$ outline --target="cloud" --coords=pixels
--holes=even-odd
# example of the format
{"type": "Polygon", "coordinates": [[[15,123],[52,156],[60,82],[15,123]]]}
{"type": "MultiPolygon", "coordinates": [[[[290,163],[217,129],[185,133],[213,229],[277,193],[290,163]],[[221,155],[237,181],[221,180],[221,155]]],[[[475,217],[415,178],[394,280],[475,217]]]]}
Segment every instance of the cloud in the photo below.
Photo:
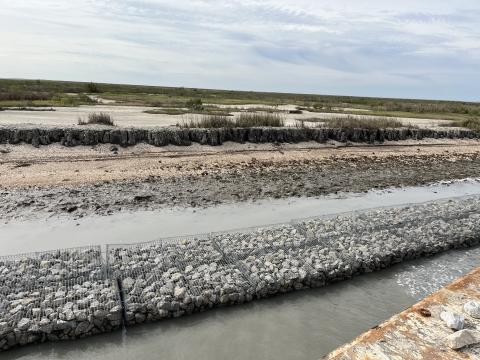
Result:
{"type": "Polygon", "coordinates": [[[405,0],[401,2],[338,0],[334,2],[323,0],[228,0],[220,2],[211,0],[91,0],[87,1],[35,0],[0,1],[2,15],[0,44],[2,76],[143,83],[176,86],[215,87],[235,89],[327,93],[357,95],[468,99],[479,100],[479,95],[473,90],[480,80],[480,73],[476,69],[480,56],[480,28],[478,24],[480,5],[477,1],[405,0]]]}

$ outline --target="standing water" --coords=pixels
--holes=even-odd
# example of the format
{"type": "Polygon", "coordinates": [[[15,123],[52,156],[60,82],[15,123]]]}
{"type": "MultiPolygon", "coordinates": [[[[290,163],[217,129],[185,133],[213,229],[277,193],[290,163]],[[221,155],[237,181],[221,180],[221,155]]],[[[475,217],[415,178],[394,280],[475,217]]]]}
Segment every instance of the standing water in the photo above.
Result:
{"type": "MultiPolygon", "coordinates": [[[[101,335],[72,342],[39,344],[2,353],[2,359],[160,359],[165,360],[176,359],[316,359],[416,302],[420,299],[480,265],[480,247],[467,250],[451,251],[436,257],[404,263],[387,270],[362,276],[323,288],[297,292],[234,307],[216,309],[200,314],[129,328],[122,332],[101,335]]],[[[276,222],[285,222],[295,218],[334,213],[367,208],[428,201],[442,198],[480,193],[480,184],[473,180],[446,184],[372,192],[363,195],[267,201],[196,210],[167,210],[155,212],[140,212],[103,217],[92,217],[74,221],[54,219],[0,225],[3,240],[0,244],[3,254],[82,245],[144,241],[162,237],[259,225],[276,222]]]]}

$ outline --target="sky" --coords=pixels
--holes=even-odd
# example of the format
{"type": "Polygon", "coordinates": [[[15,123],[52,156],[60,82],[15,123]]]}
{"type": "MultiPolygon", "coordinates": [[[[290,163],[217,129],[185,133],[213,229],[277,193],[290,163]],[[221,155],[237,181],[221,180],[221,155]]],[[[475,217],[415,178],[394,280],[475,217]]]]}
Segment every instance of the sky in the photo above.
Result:
{"type": "Polygon", "coordinates": [[[94,0],[0,0],[0,78],[23,78],[68,80],[227,89],[389,97],[465,100],[480,101],[480,1],[476,0],[334,0],[226,0],[222,1],[200,0],[94,0]]]}

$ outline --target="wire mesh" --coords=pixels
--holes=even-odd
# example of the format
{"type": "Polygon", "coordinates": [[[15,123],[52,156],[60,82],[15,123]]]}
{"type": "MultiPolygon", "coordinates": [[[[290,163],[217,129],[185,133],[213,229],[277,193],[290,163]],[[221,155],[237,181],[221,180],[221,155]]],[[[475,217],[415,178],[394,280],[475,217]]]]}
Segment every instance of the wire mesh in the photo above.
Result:
{"type": "Polygon", "coordinates": [[[217,306],[240,303],[261,297],[302,288],[322,286],[330,282],[347,278],[359,273],[373,271],[407,259],[425,255],[431,255],[454,247],[467,246],[480,242],[480,195],[415,204],[378,208],[296,220],[286,223],[205,234],[162,239],[141,243],[107,245],[106,264],[98,246],[85,247],[0,257],[0,322],[6,322],[12,329],[20,324],[26,329],[26,324],[37,332],[62,331],[63,337],[75,337],[109,330],[119,325],[124,312],[128,324],[179,316],[217,306]],[[58,328],[70,322],[84,325],[74,328],[58,328]],[[120,304],[120,290],[125,302],[120,304]],[[114,285],[120,280],[121,289],[114,285]]]}
{"type": "Polygon", "coordinates": [[[82,247],[0,257],[0,320],[10,328],[34,334],[26,338],[15,336],[16,341],[32,341],[46,337],[55,338],[70,338],[84,336],[96,332],[106,331],[120,325],[115,309],[118,305],[118,292],[105,277],[104,264],[99,246],[82,247]]]}

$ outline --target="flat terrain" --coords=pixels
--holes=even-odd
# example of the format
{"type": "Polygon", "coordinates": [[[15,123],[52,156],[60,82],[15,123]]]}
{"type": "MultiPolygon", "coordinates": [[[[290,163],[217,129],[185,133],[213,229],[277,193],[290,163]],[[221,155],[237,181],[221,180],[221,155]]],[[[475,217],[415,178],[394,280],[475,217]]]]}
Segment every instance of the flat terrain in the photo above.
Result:
{"type": "Polygon", "coordinates": [[[147,126],[164,124],[166,119],[175,123],[179,118],[160,116],[167,114],[201,113],[206,114],[216,113],[220,110],[227,113],[236,111],[239,107],[253,111],[269,106],[279,111],[287,113],[288,119],[341,115],[345,114],[410,118],[416,125],[424,123],[424,119],[454,121],[460,125],[473,119],[473,124],[476,129],[480,115],[480,104],[475,102],[382,98],[322,95],[223,90],[175,87],[85,83],[79,82],[35,80],[0,79],[0,111],[4,110],[4,115],[0,114],[0,122],[12,123],[41,121],[45,123],[63,120],[68,124],[77,120],[77,116],[90,110],[99,111],[101,107],[90,109],[89,106],[96,105],[119,107],[124,109],[105,109],[118,114],[119,122],[122,126],[128,124],[128,113],[154,110],[156,117],[149,117],[140,114],[136,114],[134,123],[147,126]],[[57,118],[51,114],[37,114],[11,115],[9,109],[24,110],[32,109],[41,110],[53,107],[60,113],[57,118]],[[86,106],[82,111],[77,108],[82,105],[86,106]],[[288,114],[293,110],[298,114],[288,114]],[[61,107],[70,107],[70,111],[61,107]]]}
{"type": "Polygon", "coordinates": [[[418,143],[410,142],[371,146],[338,147],[338,144],[324,145],[306,143],[293,145],[250,145],[228,144],[217,147],[200,146],[155,148],[145,145],[122,149],[115,155],[109,146],[67,148],[53,145],[35,149],[27,144],[4,147],[8,152],[0,156],[0,215],[3,220],[27,216],[47,216],[64,213],[77,217],[92,214],[109,214],[123,210],[152,209],[180,206],[204,206],[250,200],[321,195],[342,192],[361,192],[395,186],[419,185],[439,181],[480,176],[480,142],[473,140],[429,140],[418,143]]]}
{"type": "MultiPolygon", "coordinates": [[[[423,140],[370,146],[334,143],[322,144],[226,144],[216,147],[194,145],[182,148],[171,146],[156,148],[143,144],[127,148],[110,145],[68,148],[57,145],[41,146],[38,150],[28,145],[0,145],[0,219],[10,219],[27,216],[48,216],[65,213],[77,217],[93,214],[107,214],[127,210],[164,208],[181,206],[194,207],[270,198],[307,197],[343,192],[363,192],[375,188],[424,184],[437,181],[480,176],[480,142],[471,140],[423,140]]],[[[355,117],[363,120],[351,126],[369,127],[367,123],[378,115],[396,117],[396,126],[413,126],[421,128],[466,127],[475,130],[479,123],[476,118],[467,123],[463,121],[480,115],[480,103],[428,100],[396,99],[219,90],[33,80],[18,80],[0,79],[0,124],[20,128],[24,126],[72,126],[92,113],[110,113],[117,127],[154,127],[173,126],[192,119],[221,112],[235,118],[244,111],[281,114],[286,126],[317,126],[327,119],[342,117],[355,117]]],[[[377,118],[380,128],[388,127],[388,122],[377,118]]]]}
{"type": "MultiPolygon", "coordinates": [[[[7,110],[0,112],[0,125],[17,125],[66,126],[77,125],[79,118],[86,119],[90,113],[103,112],[111,115],[117,127],[159,127],[174,126],[192,120],[201,118],[202,114],[184,114],[180,115],[160,114],[153,114],[144,112],[156,109],[151,107],[137,106],[93,105],[84,105],[77,107],[54,107],[54,111],[27,111],[7,110]]],[[[313,125],[323,119],[334,118],[347,118],[352,117],[366,120],[379,118],[375,116],[367,114],[334,114],[326,112],[314,112],[304,111],[300,114],[291,114],[286,110],[280,110],[286,126],[294,126],[302,121],[309,123],[309,120],[314,120],[309,125],[313,125]]],[[[450,124],[450,120],[419,118],[400,117],[395,119],[407,126],[409,125],[426,128],[446,127],[450,124]]],[[[240,110],[247,110],[253,108],[247,104],[233,108],[235,111],[230,112],[232,118],[237,117],[241,114],[240,110]]],[[[278,109],[263,104],[259,109],[271,110],[278,109]]],[[[286,105],[280,109],[295,109],[294,105],[286,105]]]]}

